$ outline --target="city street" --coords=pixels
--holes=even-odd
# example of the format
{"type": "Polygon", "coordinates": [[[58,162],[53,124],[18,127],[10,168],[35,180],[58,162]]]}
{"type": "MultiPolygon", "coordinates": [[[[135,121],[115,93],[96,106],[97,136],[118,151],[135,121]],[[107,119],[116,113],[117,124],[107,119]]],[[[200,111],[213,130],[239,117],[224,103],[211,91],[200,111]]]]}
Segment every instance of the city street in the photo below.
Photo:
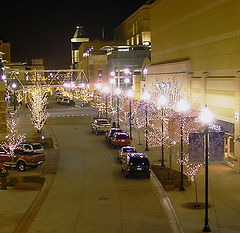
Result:
{"type": "Polygon", "coordinates": [[[123,233],[148,232],[169,232],[168,224],[164,215],[163,210],[149,180],[144,178],[135,178],[127,179],[123,176],[120,165],[116,158],[118,152],[104,142],[104,137],[95,135],[90,133],[90,129],[91,117],[89,116],[79,117],[49,118],[49,124],[58,141],[60,153],[59,156],[59,168],[52,187],[46,199],[33,222],[28,232],[30,233],[43,232],[47,233],[58,232],[75,232],[94,233],[99,232],[110,233],[125,232],[123,233]]]}

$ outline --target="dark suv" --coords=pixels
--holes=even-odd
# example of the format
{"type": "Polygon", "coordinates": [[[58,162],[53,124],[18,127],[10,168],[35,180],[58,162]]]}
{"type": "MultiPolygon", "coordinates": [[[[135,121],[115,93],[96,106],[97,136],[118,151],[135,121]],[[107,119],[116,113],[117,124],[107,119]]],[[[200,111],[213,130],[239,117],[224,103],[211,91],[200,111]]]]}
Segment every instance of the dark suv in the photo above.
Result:
{"type": "Polygon", "coordinates": [[[122,165],[122,169],[124,172],[126,178],[130,177],[131,176],[145,176],[148,178],[150,178],[151,171],[151,167],[149,161],[147,157],[144,153],[130,153],[132,154],[128,154],[124,159],[122,165]]]}

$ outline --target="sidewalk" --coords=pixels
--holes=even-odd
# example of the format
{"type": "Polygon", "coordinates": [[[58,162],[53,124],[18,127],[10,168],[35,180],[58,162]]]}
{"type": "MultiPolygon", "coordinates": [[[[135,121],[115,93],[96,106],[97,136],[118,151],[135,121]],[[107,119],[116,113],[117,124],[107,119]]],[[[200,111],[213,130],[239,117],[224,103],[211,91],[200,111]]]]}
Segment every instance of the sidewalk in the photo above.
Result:
{"type": "MultiPolygon", "coordinates": [[[[25,223],[24,218],[29,211],[39,194],[43,188],[37,191],[21,190],[17,190],[12,187],[7,186],[7,190],[0,190],[1,209],[0,220],[0,233],[7,233],[18,232],[19,228],[18,227],[20,223],[25,223]]],[[[46,163],[43,167],[39,167],[35,169],[31,169],[26,171],[22,173],[15,170],[9,169],[9,176],[15,177],[30,176],[48,176],[54,173],[56,169],[56,166],[53,154],[54,154],[54,149],[48,149],[45,151],[46,155],[46,163]]],[[[19,132],[25,134],[28,141],[31,138],[34,132],[30,117],[25,117],[22,111],[19,120],[19,132]]],[[[45,135],[49,136],[48,128],[44,128],[45,135]]]]}
{"type": "MultiPolygon", "coordinates": [[[[213,233],[240,233],[240,174],[235,172],[229,167],[224,164],[209,164],[209,171],[209,225],[213,233]]],[[[176,188],[175,191],[170,191],[166,192],[175,210],[180,222],[182,225],[185,233],[201,233],[204,225],[204,209],[195,209],[189,204],[195,202],[195,192],[194,183],[185,187],[186,191],[180,191],[176,188]]],[[[141,130],[141,141],[143,145],[138,145],[138,139],[137,130],[133,129],[133,140],[132,144],[141,152],[145,152],[148,156],[152,164],[160,164],[161,152],[161,148],[151,148],[146,153],[145,148],[145,141],[144,134],[141,130]]],[[[203,166],[198,172],[196,176],[198,195],[198,202],[203,203],[204,207],[205,190],[204,175],[205,167],[203,166]]],[[[174,148],[172,154],[172,167],[177,170],[180,170],[180,166],[177,162],[179,152],[177,148],[174,148]]],[[[165,151],[165,163],[166,167],[169,167],[169,162],[168,151],[165,151]]],[[[122,128],[125,129],[125,124],[122,124],[122,128]]]]}

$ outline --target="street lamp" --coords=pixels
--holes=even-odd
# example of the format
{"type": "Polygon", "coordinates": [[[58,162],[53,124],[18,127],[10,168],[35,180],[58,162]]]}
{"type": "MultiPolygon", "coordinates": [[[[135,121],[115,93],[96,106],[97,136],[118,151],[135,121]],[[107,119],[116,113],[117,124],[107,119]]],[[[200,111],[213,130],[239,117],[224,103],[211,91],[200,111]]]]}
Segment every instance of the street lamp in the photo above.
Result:
{"type": "Polygon", "coordinates": [[[103,91],[105,94],[106,106],[105,110],[106,120],[108,116],[108,115],[107,111],[108,113],[108,99],[109,87],[108,86],[104,86],[103,89],[103,91]]]}
{"type": "Polygon", "coordinates": [[[119,88],[118,87],[115,91],[115,93],[117,96],[117,127],[119,128],[120,127],[119,114],[119,97],[121,93],[121,89],[119,88]]]}
{"type": "Polygon", "coordinates": [[[13,102],[14,107],[14,111],[16,111],[16,101],[15,90],[17,86],[16,83],[12,83],[11,86],[14,91],[13,102]]]}
{"type": "Polygon", "coordinates": [[[168,102],[167,98],[165,97],[167,96],[161,95],[158,99],[158,105],[160,109],[161,107],[162,117],[161,121],[162,131],[161,146],[162,151],[160,152],[162,152],[162,156],[161,165],[162,168],[165,167],[164,160],[164,107],[167,106],[168,102]]]}
{"type": "MultiPolygon", "coordinates": [[[[180,149],[181,160],[182,162],[183,160],[183,114],[187,112],[188,111],[190,106],[189,105],[185,100],[181,100],[177,103],[176,108],[176,109],[179,113],[180,112],[180,143],[181,144],[180,149]]],[[[183,163],[181,162],[181,179],[180,186],[179,190],[181,191],[185,191],[185,189],[183,185],[183,163]]]]}
{"type": "Polygon", "coordinates": [[[148,92],[149,91],[145,91],[141,96],[141,99],[145,101],[145,129],[146,127],[145,131],[146,137],[145,136],[146,140],[146,144],[145,151],[149,151],[148,144],[148,102],[147,102],[150,98],[150,96],[148,92]]]}
{"type": "Polygon", "coordinates": [[[129,98],[129,129],[130,139],[134,139],[132,137],[132,108],[131,110],[132,106],[131,108],[132,102],[132,98],[134,97],[134,93],[133,90],[130,89],[127,93],[127,95],[129,98]]]}
{"type": "Polygon", "coordinates": [[[205,144],[205,213],[204,226],[202,232],[211,232],[211,230],[208,223],[209,219],[208,218],[208,166],[209,148],[209,139],[208,128],[210,123],[213,119],[213,115],[212,114],[207,107],[206,105],[202,110],[200,117],[201,120],[204,125],[205,144]]]}

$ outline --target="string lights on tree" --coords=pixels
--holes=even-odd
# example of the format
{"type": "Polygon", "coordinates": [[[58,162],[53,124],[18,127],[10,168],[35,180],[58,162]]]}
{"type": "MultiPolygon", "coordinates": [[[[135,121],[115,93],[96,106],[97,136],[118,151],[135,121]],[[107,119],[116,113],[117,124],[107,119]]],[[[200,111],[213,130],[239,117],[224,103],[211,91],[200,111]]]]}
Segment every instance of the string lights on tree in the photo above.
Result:
{"type": "Polygon", "coordinates": [[[8,134],[7,135],[5,138],[5,142],[4,140],[0,145],[0,146],[5,152],[7,154],[9,153],[12,159],[12,165],[14,161],[14,151],[18,148],[19,144],[20,144],[25,141],[25,135],[20,133],[19,132],[17,126],[19,122],[19,119],[14,119],[16,112],[12,112],[14,113],[11,113],[9,121],[7,123],[8,134]]]}
{"type": "Polygon", "coordinates": [[[31,118],[33,125],[37,130],[38,133],[40,133],[47,119],[48,115],[46,110],[47,108],[47,93],[46,89],[45,89],[39,85],[37,85],[32,89],[30,90],[29,96],[30,104],[29,102],[28,106],[31,112],[31,118]]]}

